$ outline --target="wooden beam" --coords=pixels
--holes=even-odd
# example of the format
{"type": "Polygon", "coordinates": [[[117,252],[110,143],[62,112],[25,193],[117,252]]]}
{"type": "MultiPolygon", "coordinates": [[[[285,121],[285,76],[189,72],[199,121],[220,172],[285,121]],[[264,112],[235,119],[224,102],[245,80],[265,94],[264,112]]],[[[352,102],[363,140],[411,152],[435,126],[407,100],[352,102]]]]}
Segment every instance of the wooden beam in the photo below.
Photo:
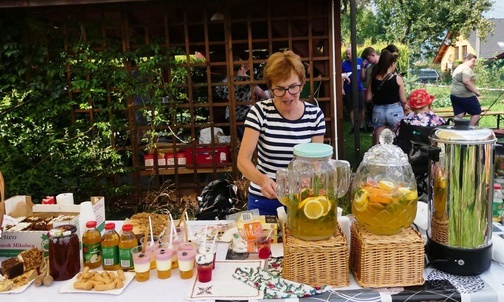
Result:
{"type": "Polygon", "coordinates": [[[57,6],[72,5],[100,4],[113,3],[136,2],[153,2],[156,0],[2,0],[0,3],[0,8],[29,7],[57,6]]]}

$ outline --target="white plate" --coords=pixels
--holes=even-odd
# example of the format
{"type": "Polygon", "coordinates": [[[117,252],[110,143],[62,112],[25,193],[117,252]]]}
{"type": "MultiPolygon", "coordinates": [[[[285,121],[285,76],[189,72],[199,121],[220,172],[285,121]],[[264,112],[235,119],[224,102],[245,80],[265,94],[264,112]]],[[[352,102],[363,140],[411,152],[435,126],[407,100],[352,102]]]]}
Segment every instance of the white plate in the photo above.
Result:
{"type": "Polygon", "coordinates": [[[0,292],[0,294],[16,294],[24,292],[35,280],[35,279],[32,280],[28,282],[28,283],[24,285],[8,291],[0,292]]]}
{"type": "MultiPolygon", "coordinates": [[[[118,289],[104,291],[100,291],[75,289],[73,285],[77,280],[77,275],[75,276],[71,279],[66,282],[60,289],[60,293],[82,293],[97,294],[120,295],[128,285],[135,277],[135,273],[133,272],[124,272],[125,278],[124,282],[123,280],[124,285],[122,288],[118,289]]],[[[96,270],[99,271],[101,270],[96,270]]]]}

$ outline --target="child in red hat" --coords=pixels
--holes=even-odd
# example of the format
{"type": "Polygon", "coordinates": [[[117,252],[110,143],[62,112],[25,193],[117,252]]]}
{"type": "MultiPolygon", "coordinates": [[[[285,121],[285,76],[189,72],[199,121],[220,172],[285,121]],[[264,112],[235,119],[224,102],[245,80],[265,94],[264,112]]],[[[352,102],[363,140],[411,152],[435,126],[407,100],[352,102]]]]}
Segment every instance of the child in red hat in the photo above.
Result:
{"type": "MultiPolygon", "coordinates": [[[[431,109],[431,105],[435,98],[434,96],[429,94],[426,89],[417,89],[412,91],[408,99],[407,103],[412,110],[412,112],[405,116],[403,120],[408,124],[416,126],[420,126],[433,127],[442,125],[446,123],[444,119],[436,115],[431,109]]],[[[396,137],[399,133],[399,123],[396,127],[396,137]]]]}

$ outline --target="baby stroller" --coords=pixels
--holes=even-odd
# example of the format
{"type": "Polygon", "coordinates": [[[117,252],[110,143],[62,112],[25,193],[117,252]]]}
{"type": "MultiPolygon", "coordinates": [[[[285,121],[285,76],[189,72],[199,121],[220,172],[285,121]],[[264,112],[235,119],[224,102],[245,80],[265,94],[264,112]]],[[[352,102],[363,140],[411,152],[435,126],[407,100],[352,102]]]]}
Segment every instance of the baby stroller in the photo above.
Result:
{"type": "Polygon", "coordinates": [[[408,156],[409,163],[411,164],[416,180],[419,199],[423,196],[427,196],[428,180],[428,161],[429,155],[427,151],[421,147],[429,144],[429,136],[432,130],[437,127],[419,126],[410,125],[403,120],[401,120],[399,134],[396,138],[396,145],[400,147],[408,156]]]}

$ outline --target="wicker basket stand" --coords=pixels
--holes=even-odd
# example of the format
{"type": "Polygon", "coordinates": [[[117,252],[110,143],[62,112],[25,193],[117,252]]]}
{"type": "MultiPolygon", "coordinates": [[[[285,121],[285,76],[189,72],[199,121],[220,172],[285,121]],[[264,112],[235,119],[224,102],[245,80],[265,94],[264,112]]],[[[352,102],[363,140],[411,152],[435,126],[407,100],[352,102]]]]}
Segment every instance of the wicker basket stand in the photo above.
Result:
{"type": "Polygon", "coordinates": [[[350,267],[358,284],[363,287],[392,287],[422,285],[424,282],[423,276],[424,268],[424,242],[421,236],[417,231],[410,227],[403,230],[399,233],[394,235],[376,235],[369,232],[359,222],[353,221],[351,229],[351,244],[350,267]]]}
{"type": "Polygon", "coordinates": [[[311,241],[306,241],[293,237],[286,226],[284,229],[285,233],[283,244],[284,249],[283,272],[283,278],[312,286],[317,286],[330,285],[336,287],[349,286],[349,252],[347,240],[338,225],[336,234],[327,240],[311,241]]]}

